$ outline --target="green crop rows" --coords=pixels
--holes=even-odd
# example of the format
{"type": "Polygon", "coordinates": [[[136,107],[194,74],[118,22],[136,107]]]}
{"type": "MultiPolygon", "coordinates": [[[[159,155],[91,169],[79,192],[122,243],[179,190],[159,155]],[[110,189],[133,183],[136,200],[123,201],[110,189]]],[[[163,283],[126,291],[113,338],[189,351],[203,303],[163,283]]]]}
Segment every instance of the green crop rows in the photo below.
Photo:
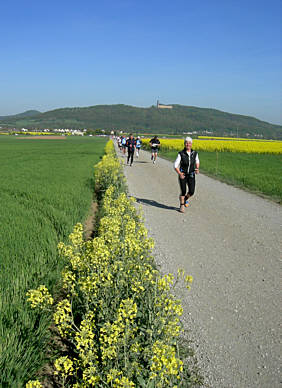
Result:
{"type": "Polygon", "coordinates": [[[29,139],[22,140],[14,137],[0,137],[0,167],[1,171],[0,190],[0,306],[0,387],[22,387],[32,374],[41,366],[44,361],[49,321],[46,315],[39,315],[32,310],[26,301],[26,293],[28,289],[36,287],[40,284],[46,284],[51,290],[56,285],[63,263],[59,262],[57,251],[57,242],[66,240],[75,223],[85,221],[92,201],[94,187],[93,176],[93,167],[98,161],[103,152],[106,141],[102,138],[77,138],[69,137],[65,140],[29,139]]]}

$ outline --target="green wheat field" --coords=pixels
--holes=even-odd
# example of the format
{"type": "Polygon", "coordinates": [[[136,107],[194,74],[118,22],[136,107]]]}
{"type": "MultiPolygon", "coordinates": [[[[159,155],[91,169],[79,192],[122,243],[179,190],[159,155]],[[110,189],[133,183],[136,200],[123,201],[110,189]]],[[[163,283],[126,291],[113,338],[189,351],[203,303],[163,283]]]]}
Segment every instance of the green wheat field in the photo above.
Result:
{"type": "Polygon", "coordinates": [[[106,142],[106,138],[79,138],[69,137],[64,140],[58,139],[24,139],[2,136],[0,140],[0,168],[1,172],[0,189],[0,299],[0,387],[19,387],[44,363],[46,355],[45,349],[50,335],[47,329],[50,323],[46,315],[33,311],[26,301],[26,291],[43,283],[51,289],[56,286],[63,263],[61,263],[57,253],[57,245],[59,241],[67,241],[67,237],[75,224],[86,220],[94,194],[93,168],[103,154],[106,142]]]}

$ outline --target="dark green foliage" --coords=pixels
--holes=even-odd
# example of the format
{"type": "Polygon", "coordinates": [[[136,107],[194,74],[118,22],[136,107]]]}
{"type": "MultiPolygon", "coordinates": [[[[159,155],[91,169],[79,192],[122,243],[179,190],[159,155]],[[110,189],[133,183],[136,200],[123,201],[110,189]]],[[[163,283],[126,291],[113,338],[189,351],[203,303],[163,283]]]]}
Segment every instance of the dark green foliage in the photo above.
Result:
{"type": "Polygon", "coordinates": [[[188,131],[198,131],[199,135],[205,130],[213,131],[213,135],[229,135],[242,136],[260,134],[267,138],[277,139],[282,138],[282,126],[272,124],[247,116],[232,114],[213,109],[201,108],[189,106],[173,105],[173,109],[158,109],[154,106],[147,108],[140,108],[121,104],[119,105],[100,105],[82,108],[67,108],[50,111],[30,117],[17,117],[13,116],[7,117],[4,121],[0,121],[0,125],[20,128],[22,127],[43,129],[44,128],[69,128],[76,129],[89,128],[87,129],[121,130],[146,133],[160,133],[181,134],[188,131]]]}
{"type": "Polygon", "coordinates": [[[0,312],[0,387],[23,387],[25,382],[37,371],[44,361],[46,345],[49,336],[47,328],[50,323],[47,315],[35,312],[26,301],[26,292],[31,288],[36,288],[43,283],[51,290],[58,281],[63,264],[57,255],[57,245],[59,241],[66,241],[75,223],[85,221],[92,200],[94,188],[93,174],[94,166],[102,155],[106,139],[88,138],[68,138],[64,140],[51,140],[19,139],[12,137],[0,137],[0,166],[1,171],[0,192],[0,269],[0,312]]]}

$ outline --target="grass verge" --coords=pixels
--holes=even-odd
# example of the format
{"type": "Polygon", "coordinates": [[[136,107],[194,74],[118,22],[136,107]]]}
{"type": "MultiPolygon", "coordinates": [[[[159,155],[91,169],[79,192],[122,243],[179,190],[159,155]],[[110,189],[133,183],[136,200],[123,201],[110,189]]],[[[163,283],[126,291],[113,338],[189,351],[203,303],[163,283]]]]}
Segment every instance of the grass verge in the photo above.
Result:
{"type": "MultiPolygon", "coordinates": [[[[212,177],[222,181],[250,191],[258,195],[265,196],[279,203],[282,203],[282,155],[237,153],[229,152],[206,152],[202,151],[199,153],[200,161],[200,171],[212,177]]],[[[160,151],[160,156],[173,161],[177,158],[177,151],[160,151]]]]}

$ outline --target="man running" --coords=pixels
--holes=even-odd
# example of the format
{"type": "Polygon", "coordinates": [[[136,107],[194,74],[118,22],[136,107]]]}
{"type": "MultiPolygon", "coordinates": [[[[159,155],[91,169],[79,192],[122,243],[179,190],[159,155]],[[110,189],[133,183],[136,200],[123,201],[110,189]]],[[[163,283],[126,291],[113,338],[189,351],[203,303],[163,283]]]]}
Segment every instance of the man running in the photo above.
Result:
{"type": "Polygon", "coordinates": [[[158,140],[158,136],[154,136],[150,141],[152,156],[151,154],[151,160],[153,160],[153,164],[155,164],[156,163],[157,155],[160,145],[160,141],[158,140]]]}
{"type": "Polygon", "coordinates": [[[134,151],[135,149],[136,143],[135,139],[134,139],[132,134],[130,134],[129,137],[126,142],[126,146],[128,149],[127,165],[128,164],[130,159],[130,166],[132,166],[133,162],[134,151]]]}
{"type": "Polygon", "coordinates": [[[141,142],[140,136],[138,136],[136,142],[136,155],[137,159],[139,157],[139,153],[142,145],[142,140],[141,142]]]}
{"type": "Polygon", "coordinates": [[[198,153],[192,149],[192,141],[193,141],[191,137],[186,137],[184,144],[184,149],[179,152],[174,164],[175,171],[179,174],[179,181],[181,193],[179,198],[180,200],[180,207],[179,211],[184,214],[184,209],[190,205],[188,199],[194,194],[195,188],[195,173],[198,174],[199,170],[200,163],[198,153]],[[187,185],[188,187],[188,194],[187,191],[187,185]]]}

